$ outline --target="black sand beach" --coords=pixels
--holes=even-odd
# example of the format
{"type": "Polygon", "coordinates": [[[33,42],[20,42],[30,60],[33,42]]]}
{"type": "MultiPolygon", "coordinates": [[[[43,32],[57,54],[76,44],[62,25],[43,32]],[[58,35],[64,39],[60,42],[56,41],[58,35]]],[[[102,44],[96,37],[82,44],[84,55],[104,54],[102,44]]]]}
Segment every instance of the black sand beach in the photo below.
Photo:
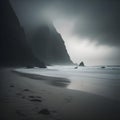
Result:
{"type": "Polygon", "coordinates": [[[120,102],[96,95],[80,91],[71,90],[61,87],[53,86],[49,84],[46,84],[45,79],[47,82],[48,77],[43,77],[39,80],[34,79],[30,76],[21,75],[16,73],[12,71],[14,69],[10,68],[5,68],[7,69],[0,69],[0,120],[119,120],[120,118],[120,102]]]}

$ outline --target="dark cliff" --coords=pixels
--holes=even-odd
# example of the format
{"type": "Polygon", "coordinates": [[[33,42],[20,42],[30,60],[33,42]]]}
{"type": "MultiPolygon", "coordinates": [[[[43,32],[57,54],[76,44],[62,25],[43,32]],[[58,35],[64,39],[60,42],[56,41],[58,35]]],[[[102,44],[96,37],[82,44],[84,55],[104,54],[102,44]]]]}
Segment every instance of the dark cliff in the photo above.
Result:
{"type": "Polygon", "coordinates": [[[43,25],[42,25],[36,30],[32,32],[31,42],[30,42],[35,54],[42,60],[45,61],[46,64],[73,64],[72,61],[71,61],[66,49],[64,42],[60,34],[56,31],[55,27],[51,24],[45,24],[43,25]]]}
{"type": "Polygon", "coordinates": [[[14,11],[11,6],[9,1],[7,0],[1,0],[0,3],[0,16],[1,14],[0,21],[0,66],[26,66],[30,65],[42,67],[45,67],[44,63],[39,61],[33,54],[32,51],[28,45],[26,41],[26,39],[23,28],[21,26],[17,17],[14,12],[14,11]]]}

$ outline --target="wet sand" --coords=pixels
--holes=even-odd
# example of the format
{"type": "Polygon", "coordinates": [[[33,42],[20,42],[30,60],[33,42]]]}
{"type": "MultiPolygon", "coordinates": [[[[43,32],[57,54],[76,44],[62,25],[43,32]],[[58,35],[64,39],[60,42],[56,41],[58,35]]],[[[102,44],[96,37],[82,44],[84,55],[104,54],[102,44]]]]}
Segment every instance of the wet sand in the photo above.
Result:
{"type": "Polygon", "coordinates": [[[120,118],[120,102],[118,101],[109,99],[98,95],[92,94],[85,92],[72,90],[64,88],[64,84],[65,85],[69,84],[69,80],[61,78],[54,77],[36,76],[26,74],[18,74],[12,71],[12,69],[1,69],[0,72],[0,120],[53,120],[119,120],[120,118]],[[45,83],[49,81],[50,81],[54,84],[56,84],[56,82],[58,86],[54,86],[45,83]]]}

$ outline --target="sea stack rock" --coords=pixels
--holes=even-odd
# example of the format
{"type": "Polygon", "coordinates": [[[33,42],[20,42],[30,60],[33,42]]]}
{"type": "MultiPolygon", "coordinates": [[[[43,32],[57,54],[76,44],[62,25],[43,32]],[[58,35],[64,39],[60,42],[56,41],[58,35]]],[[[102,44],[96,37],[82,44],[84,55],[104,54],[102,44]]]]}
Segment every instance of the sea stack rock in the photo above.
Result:
{"type": "Polygon", "coordinates": [[[60,34],[56,31],[55,27],[51,24],[42,24],[38,29],[32,32],[33,33],[34,33],[31,37],[31,45],[34,51],[34,52],[40,60],[45,61],[45,63],[49,65],[50,63],[50,65],[55,64],[73,64],[72,61],[71,61],[65,46],[65,44],[60,34]]]}
{"type": "Polygon", "coordinates": [[[0,3],[0,16],[1,14],[0,23],[0,66],[25,66],[29,65],[30,66],[34,66],[45,67],[44,63],[39,61],[34,55],[33,56],[32,50],[28,45],[26,39],[24,31],[20,24],[18,19],[15,13],[10,4],[9,0],[1,0],[0,3]]]}
{"type": "Polygon", "coordinates": [[[81,62],[80,62],[79,66],[85,66],[83,61],[81,62]]]}

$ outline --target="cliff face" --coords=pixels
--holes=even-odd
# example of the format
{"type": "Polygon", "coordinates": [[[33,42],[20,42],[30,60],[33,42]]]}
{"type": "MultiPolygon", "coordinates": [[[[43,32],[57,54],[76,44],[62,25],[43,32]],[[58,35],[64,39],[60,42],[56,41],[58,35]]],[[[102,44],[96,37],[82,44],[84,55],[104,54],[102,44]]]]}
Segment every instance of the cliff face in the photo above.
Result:
{"type": "Polygon", "coordinates": [[[32,37],[31,41],[31,45],[34,51],[34,52],[39,58],[40,59],[44,61],[45,61],[46,64],[72,64],[72,61],[71,61],[66,49],[64,42],[61,36],[56,30],[52,24],[45,24],[41,26],[36,30],[34,31],[32,37]]]}
{"type": "Polygon", "coordinates": [[[34,66],[45,67],[44,63],[40,62],[32,53],[32,51],[29,47],[26,41],[26,40],[25,36],[24,31],[19,22],[17,17],[14,12],[8,0],[1,0],[0,3],[0,16],[1,14],[0,23],[0,65],[5,66],[17,66],[15,65],[22,66],[32,65],[34,66]]]}

